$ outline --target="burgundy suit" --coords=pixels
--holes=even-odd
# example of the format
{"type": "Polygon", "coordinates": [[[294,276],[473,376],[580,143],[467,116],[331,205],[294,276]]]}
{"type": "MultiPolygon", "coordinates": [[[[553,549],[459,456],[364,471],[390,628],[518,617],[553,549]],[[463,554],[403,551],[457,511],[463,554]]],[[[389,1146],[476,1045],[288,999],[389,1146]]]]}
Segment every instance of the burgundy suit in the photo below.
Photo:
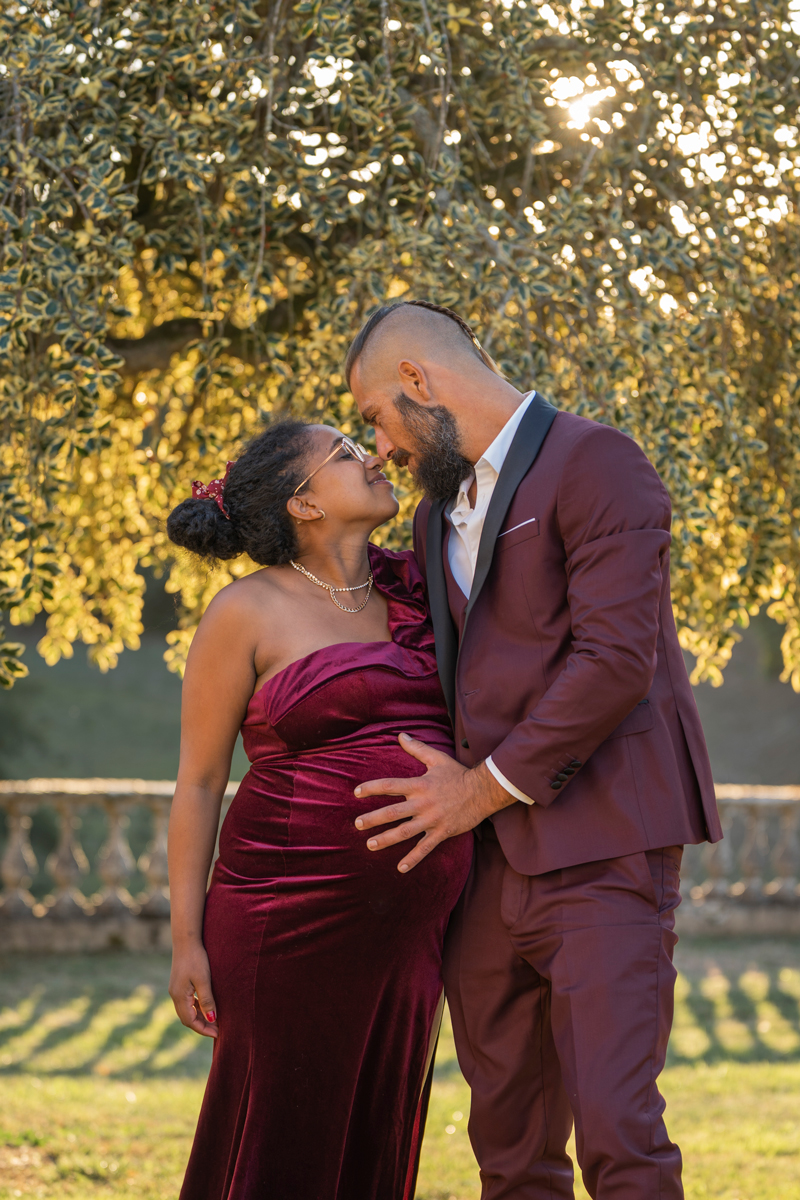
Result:
{"type": "Polygon", "coordinates": [[[672,1012],[674,921],[682,844],[721,838],[708,758],[673,619],[669,586],[670,503],[666,490],[642,451],[620,431],[554,409],[537,394],[523,417],[497,481],[485,520],[469,602],[455,583],[446,558],[449,527],[444,504],[420,504],[414,522],[415,551],[427,578],[440,676],[455,728],[459,760],[470,766],[490,756],[502,775],[536,803],[511,805],[480,827],[473,872],[450,929],[445,976],[461,1066],[472,1088],[471,1135],[481,1169],[485,1200],[541,1200],[572,1196],[572,1170],[564,1148],[574,1118],[583,1177],[591,1196],[640,1200],[681,1196],[679,1149],[668,1140],[656,1080],[664,1062],[672,1012]]]}

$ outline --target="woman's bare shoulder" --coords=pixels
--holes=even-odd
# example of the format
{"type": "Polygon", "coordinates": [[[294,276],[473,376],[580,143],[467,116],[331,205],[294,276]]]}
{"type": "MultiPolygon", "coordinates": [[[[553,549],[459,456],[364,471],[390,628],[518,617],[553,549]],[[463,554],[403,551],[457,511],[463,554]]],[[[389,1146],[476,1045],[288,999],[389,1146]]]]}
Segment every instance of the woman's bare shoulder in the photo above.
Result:
{"type": "Polygon", "coordinates": [[[278,577],[280,573],[273,568],[263,568],[248,575],[229,583],[214,596],[206,608],[202,621],[206,625],[226,625],[232,622],[238,622],[257,611],[262,616],[272,610],[286,594],[278,577]]]}

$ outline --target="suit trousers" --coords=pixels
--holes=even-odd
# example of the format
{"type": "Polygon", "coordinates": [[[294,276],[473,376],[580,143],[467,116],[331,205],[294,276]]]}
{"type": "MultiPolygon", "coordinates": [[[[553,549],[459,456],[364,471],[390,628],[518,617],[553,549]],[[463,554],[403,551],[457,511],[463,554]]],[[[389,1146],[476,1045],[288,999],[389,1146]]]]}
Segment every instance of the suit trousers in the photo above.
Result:
{"type": "Polygon", "coordinates": [[[566,1200],[573,1197],[573,1167],[565,1147],[575,1120],[577,1156],[587,1191],[596,1200],[674,1200],[682,1195],[680,1149],[668,1138],[657,1080],[664,1065],[673,1012],[675,972],[672,961],[682,847],[674,846],[527,876],[517,873],[507,862],[490,821],[479,830],[472,873],[452,918],[446,941],[444,973],[459,1062],[472,1093],[469,1133],[480,1169],[483,1200],[566,1200]]]}

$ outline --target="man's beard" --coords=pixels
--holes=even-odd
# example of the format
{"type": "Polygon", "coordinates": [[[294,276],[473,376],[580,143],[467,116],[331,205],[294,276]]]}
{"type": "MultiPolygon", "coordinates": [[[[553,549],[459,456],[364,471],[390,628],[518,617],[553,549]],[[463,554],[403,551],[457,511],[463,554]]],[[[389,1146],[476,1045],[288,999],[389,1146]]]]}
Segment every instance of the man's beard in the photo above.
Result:
{"type": "Polygon", "coordinates": [[[412,453],[416,460],[413,468],[409,467],[412,477],[428,498],[434,501],[448,499],[457,493],[461,483],[473,472],[473,466],[463,454],[457,422],[448,409],[440,405],[429,408],[419,404],[401,391],[394,399],[394,403],[415,443],[413,452],[397,447],[392,460],[401,466],[408,466],[412,453]]]}

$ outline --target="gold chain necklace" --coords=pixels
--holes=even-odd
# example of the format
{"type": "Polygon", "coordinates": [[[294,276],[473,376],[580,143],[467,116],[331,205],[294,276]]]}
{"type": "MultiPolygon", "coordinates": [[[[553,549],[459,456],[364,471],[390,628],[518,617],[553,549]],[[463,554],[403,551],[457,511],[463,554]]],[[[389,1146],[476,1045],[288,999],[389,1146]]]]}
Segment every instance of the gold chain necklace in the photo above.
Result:
{"type": "Polygon", "coordinates": [[[320,580],[299,563],[290,559],[290,565],[308,578],[317,585],[328,591],[331,599],[342,611],[353,613],[363,610],[369,601],[374,580],[373,574],[370,569],[368,579],[364,584],[353,587],[335,587],[320,580]],[[356,608],[349,608],[341,604],[336,597],[335,592],[354,592],[367,587],[367,593],[363,603],[356,608]]]}

